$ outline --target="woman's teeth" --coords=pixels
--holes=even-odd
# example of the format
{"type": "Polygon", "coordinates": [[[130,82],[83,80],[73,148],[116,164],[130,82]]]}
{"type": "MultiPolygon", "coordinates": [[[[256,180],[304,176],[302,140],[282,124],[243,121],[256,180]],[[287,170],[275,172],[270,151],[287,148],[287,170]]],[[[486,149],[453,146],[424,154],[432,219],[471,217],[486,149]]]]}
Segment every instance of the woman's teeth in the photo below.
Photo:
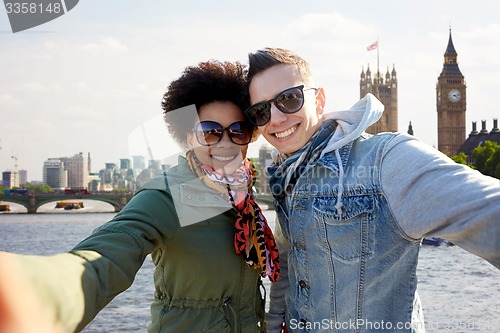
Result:
{"type": "Polygon", "coordinates": [[[212,155],[212,158],[219,161],[224,162],[230,161],[236,158],[237,155],[229,156],[220,156],[212,155]]]}

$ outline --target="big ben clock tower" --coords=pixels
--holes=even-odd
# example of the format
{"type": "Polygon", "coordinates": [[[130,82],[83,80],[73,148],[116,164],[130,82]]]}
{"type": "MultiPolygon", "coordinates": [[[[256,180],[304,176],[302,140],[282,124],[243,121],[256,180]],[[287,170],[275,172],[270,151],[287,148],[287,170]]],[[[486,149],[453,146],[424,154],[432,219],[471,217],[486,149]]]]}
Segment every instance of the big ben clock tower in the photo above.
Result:
{"type": "Polygon", "coordinates": [[[446,51],[444,55],[444,62],[442,71],[438,79],[436,87],[436,97],[438,120],[438,150],[449,156],[456,155],[466,138],[466,87],[464,77],[460,71],[457,60],[457,53],[452,42],[451,29],[450,30],[449,39],[446,51]]]}

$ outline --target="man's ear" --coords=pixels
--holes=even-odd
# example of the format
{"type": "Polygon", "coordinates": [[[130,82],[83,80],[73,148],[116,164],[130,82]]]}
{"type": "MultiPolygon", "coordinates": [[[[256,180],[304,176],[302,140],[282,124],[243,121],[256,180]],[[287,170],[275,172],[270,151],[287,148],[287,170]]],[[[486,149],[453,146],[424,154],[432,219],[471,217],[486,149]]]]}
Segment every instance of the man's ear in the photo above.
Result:
{"type": "Polygon", "coordinates": [[[326,103],[326,99],[325,92],[324,88],[320,87],[318,87],[316,93],[316,112],[318,116],[324,113],[326,103]]]}

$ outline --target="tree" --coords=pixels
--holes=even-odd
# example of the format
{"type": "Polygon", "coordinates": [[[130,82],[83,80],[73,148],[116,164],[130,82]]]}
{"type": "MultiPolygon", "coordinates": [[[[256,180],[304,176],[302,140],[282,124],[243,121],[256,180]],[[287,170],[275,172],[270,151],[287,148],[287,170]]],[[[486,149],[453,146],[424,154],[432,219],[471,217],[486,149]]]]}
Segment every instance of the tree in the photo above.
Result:
{"type": "Polygon", "coordinates": [[[469,166],[470,168],[474,169],[476,168],[472,165],[467,163],[467,159],[468,157],[464,152],[460,152],[459,154],[452,157],[452,160],[457,163],[469,166]]]}
{"type": "Polygon", "coordinates": [[[30,193],[50,193],[54,192],[54,189],[49,186],[50,185],[44,184],[40,185],[36,184],[27,183],[20,186],[28,189],[29,194],[30,193]]]}
{"type": "Polygon", "coordinates": [[[496,143],[492,141],[485,141],[483,145],[477,147],[473,150],[472,154],[476,168],[482,173],[486,175],[494,177],[500,179],[500,146],[496,143]]]}

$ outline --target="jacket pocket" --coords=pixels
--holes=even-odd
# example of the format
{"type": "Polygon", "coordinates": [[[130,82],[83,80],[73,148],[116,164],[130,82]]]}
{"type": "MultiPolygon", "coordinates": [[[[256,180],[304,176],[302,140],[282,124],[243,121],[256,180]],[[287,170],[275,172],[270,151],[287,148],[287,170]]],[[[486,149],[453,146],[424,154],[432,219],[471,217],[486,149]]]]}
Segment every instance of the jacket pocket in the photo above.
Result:
{"type": "Polygon", "coordinates": [[[371,222],[373,217],[374,205],[374,199],[372,195],[358,195],[354,196],[346,196],[342,198],[343,207],[340,215],[335,207],[336,201],[336,197],[318,197],[314,199],[313,204],[314,215],[317,221],[324,232],[324,242],[330,249],[334,256],[344,261],[358,261],[362,256],[371,256],[373,248],[373,241],[372,232],[373,226],[371,222]]]}
{"type": "Polygon", "coordinates": [[[179,307],[165,306],[159,301],[155,301],[152,306],[151,311],[151,324],[148,329],[148,332],[161,332],[165,331],[172,332],[189,332],[212,333],[227,333],[231,332],[230,320],[226,317],[225,311],[220,307],[212,308],[199,308],[179,307]]]}
{"type": "Polygon", "coordinates": [[[222,318],[212,326],[206,330],[202,331],[205,333],[229,333],[231,329],[228,320],[224,317],[222,317],[222,318]]]}

